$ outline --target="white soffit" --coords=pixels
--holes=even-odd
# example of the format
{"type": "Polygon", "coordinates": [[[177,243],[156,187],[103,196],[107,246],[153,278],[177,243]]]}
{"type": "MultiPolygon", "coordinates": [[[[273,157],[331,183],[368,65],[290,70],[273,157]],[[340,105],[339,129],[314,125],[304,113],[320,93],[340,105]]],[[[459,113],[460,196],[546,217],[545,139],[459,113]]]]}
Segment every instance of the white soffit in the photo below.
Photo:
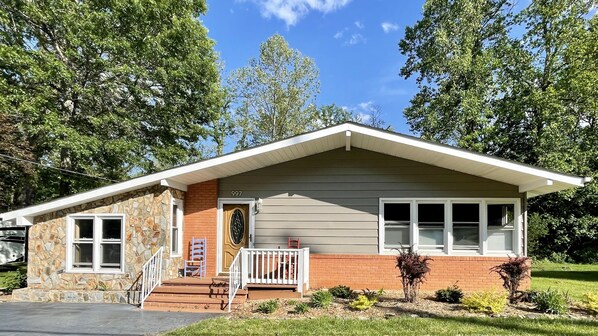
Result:
{"type": "Polygon", "coordinates": [[[527,192],[530,197],[584,185],[584,178],[561,174],[514,162],[430,142],[415,138],[351,123],[339,125],[253,148],[148,175],[22,209],[0,214],[6,220],[15,219],[23,225],[30,225],[34,216],[157,184],[183,189],[188,185],[213,179],[226,177],[335,149],[342,148],[349,150],[354,147],[399,157],[510,184],[519,186],[520,192],[527,192]]]}

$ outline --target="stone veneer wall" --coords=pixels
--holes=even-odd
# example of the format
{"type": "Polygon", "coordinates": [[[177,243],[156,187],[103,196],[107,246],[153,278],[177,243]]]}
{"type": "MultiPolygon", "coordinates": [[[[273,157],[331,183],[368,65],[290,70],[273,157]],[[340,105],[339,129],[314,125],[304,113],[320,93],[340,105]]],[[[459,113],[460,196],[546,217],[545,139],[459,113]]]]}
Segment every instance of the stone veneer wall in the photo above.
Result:
{"type": "Polygon", "coordinates": [[[127,291],[136,289],[143,265],[162,245],[165,249],[163,263],[165,270],[163,274],[165,279],[177,277],[183,263],[183,258],[170,258],[169,252],[171,207],[170,203],[171,197],[184,199],[184,192],[160,186],[152,186],[46,214],[35,218],[35,223],[29,231],[28,288],[13,291],[13,299],[19,301],[116,302],[127,302],[127,291]],[[125,274],[100,274],[66,273],[66,223],[67,215],[84,213],[125,214],[124,248],[125,252],[125,274]]]}

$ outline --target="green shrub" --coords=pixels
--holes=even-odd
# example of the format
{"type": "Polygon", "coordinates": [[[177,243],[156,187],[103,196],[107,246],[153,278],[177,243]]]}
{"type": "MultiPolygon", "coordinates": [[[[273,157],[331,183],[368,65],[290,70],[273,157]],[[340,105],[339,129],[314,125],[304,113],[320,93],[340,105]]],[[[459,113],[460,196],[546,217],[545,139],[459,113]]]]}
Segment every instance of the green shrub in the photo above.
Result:
{"type": "Polygon", "coordinates": [[[499,265],[492,267],[490,270],[497,273],[503,282],[503,286],[509,293],[509,301],[512,303],[516,303],[521,296],[516,295],[519,293],[518,289],[522,281],[527,277],[529,277],[529,272],[531,267],[529,262],[529,258],[525,257],[519,257],[511,258],[510,256],[508,261],[499,265]]]}
{"type": "Polygon", "coordinates": [[[532,301],[535,305],[536,309],[541,312],[551,314],[565,314],[568,310],[568,295],[556,290],[552,290],[549,288],[548,290],[540,291],[533,297],[532,301]]]}
{"type": "Polygon", "coordinates": [[[333,300],[333,296],[330,292],[323,290],[318,290],[312,294],[311,301],[312,306],[319,308],[326,308],[331,304],[333,300]]]}
{"type": "Polygon", "coordinates": [[[375,300],[376,302],[381,301],[382,294],[383,296],[385,292],[384,289],[381,289],[377,291],[373,291],[366,288],[366,289],[362,291],[362,295],[366,296],[369,300],[375,300]]]}
{"type": "Polygon", "coordinates": [[[583,307],[587,310],[592,313],[598,314],[598,293],[594,292],[595,293],[588,293],[584,294],[584,297],[582,301],[583,305],[583,307]]]}
{"type": "Polygon", "coordinates": [[[262,313],[269,314],[273,313],[274,312],[279,308],[279,304],[277,300],[271,300],[260,303],[258,306],[257,311],[262,313]]]}
{"type": "Polygon", "coordinates": [[[286,305],[293,306],[297,305],[298,301],[296,300],[288,300],[286,303],[288,304],[286,305]]]}
{"type": "Polygon", "coordinates": [[[369,298],[365,295],[359,295],[356,299],[349,304],[350,307],[357,310],[366,310],[370,308],[377,302],[377,298],[369,298]]]}
{"type": "Polygon", "coordinates": [[[7,292],[12,292],[13,290],[21,288],[26,286],[26,273],[20,270],[15,270],[17,271],[13,271],[5,272],[0,274],[0,288],[7,292]]]}
{"type": "Polygon", "coordinates": [[[491,314],[498,314],[505,310],[504,309],[507,303],[507,294],[503,292],[493,291],[483,291],[479,292],[475,292],[467,296],[462,299],[462,304],[468,309],[472,311],[481,312],[491,314]]]}
{"type": "Polygon", "coordinates": [[[307,303],[301,302],[299,304],[298,302],[295,306],[294,312],[297,314],[303,314],[309,311],[309,307],[307,303]]]}
{"type": "Polygon", "coordinates": [[[354,293],[354,292],[350,287],[342,285],[338,285],[329,289],[329,291],[333,296],[337,298],[348,299],[353,297],[354,293]]]}
{"type": "Polygon", "coordinates": [[[435,292],[435,296],[437,300],[441,302],[454,303],[461,303],[462,299],[464,295],[462,290],[455,284],[445,289],[441,289],[435,292]]]}

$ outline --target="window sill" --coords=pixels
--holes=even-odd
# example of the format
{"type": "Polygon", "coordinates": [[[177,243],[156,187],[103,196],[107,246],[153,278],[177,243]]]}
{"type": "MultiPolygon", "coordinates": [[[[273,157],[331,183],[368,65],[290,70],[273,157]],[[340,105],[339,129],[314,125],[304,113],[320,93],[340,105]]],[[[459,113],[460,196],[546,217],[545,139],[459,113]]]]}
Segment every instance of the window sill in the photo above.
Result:
{"type": "Polygon", "coordinates": [[[105,274],[122,275],[126,274],[125,272],[121,270],[113,271],[102,270],[98,271],[90,270],[67,270],[63,273],[70,274],[105,274]]]}

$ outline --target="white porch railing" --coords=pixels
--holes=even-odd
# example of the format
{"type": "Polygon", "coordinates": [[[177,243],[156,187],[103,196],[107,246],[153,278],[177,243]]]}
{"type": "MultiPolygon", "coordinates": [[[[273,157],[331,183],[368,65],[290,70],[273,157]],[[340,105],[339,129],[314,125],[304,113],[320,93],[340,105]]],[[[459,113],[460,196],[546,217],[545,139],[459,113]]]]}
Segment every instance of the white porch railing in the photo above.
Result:
{"type": "Polygon", "coordinates": [[[140,297],[141,309],[143,309],[144,302],[147,297],[151,294],[155,287],[161,284],[162,276],[162,265],[163,247],[159,247],[161,248],[144,264],[142,269],[141,286],[141,293],[140,297]]]}
{"type": "Polygon", "coordinates": [[[309,289],[309,248],[295,249],[271,249],[249,248],[242,248],[235,257],[229,269],[229,311],[230,311],[233,300],[239,288],[244,288],[249,284],[297,285],[297,291],[303,295],[304,289],[309,289]]]}

